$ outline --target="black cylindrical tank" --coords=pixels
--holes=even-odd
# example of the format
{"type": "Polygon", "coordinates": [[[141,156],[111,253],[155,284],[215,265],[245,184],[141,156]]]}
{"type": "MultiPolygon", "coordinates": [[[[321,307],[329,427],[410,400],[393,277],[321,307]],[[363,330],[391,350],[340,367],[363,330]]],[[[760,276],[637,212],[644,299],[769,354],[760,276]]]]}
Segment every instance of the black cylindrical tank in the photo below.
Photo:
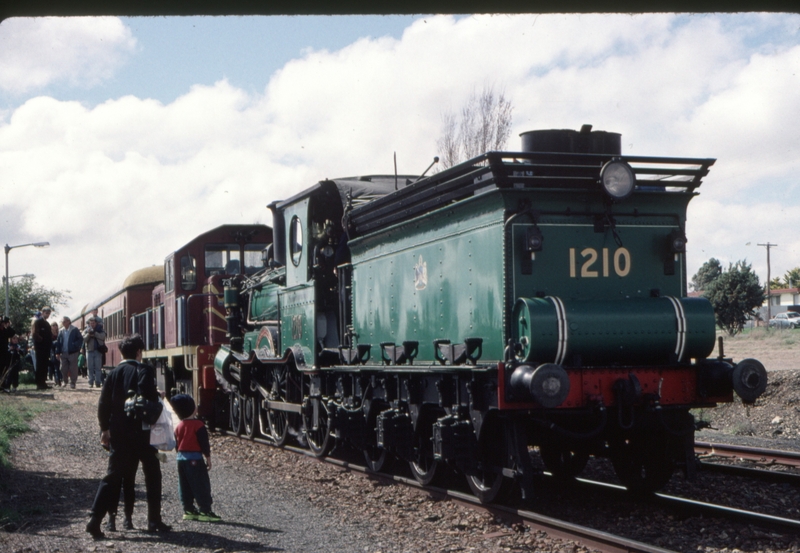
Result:
{"type": "Polygon", "coordinates": [[[621,155],[621,134],[603,131],[591,131],[591,125],[584,125],[580,131],[568,129],[556,129],[529,131],[521,133],[522,143],[522,151],[527,152],[588,153],[593,154],[621,155]]]}

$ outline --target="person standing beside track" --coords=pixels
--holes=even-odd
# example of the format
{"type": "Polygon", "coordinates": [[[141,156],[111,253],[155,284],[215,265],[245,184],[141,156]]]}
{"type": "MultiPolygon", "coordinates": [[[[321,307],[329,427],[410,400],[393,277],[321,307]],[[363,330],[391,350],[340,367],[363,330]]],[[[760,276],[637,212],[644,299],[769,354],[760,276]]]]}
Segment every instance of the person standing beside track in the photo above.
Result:
{"type": "Polygon", "coordinates": [[[148,533],[169,532],[172,528],[161,520],[162,475],[156,448],[150,445],[150,427],[141,420],[126,413],[125,404],[131,389],[149,401],[156,401],[161,397],[156,385],[154,368],[140,363],[145,344],[139,334],[122,339],[119,346],[123,361],[110,372],[103,385],[98,405],[98,416],[101,432],[101,444],[110,450],[107,473],[100,483],[92,506],[91,517],[85,529],[94,539],[105,537],[100,526],[106,514],[118,503],[122,480],[136,470],[136,462],[141,461],[145,480],[148,515],[148,533]]]}
{"type": "Polygon", "coordinates": [[[78,376],[78,357],[84,342],[83,336],[78,328],[71,325],[71,319],[65,315],[62,320],[62,329],[58,336],[58,341],[60,345],[60,369],[63,376],[63,386],[66,387],[68,383],[72,389],[75,389],[78,376]]]}
{"type": "Polygon", "coordinates": [[[51,344],[50,356],[48,366],[48,379],[52,378],[56,387],[60,387],[62,382],[59,359],[61,351],[61,346],[58,340],[59,331],[58,324],[59,323],[53,322],[50,325],[52,333],[53,341],[51,344]]]}
{"type": "Polygon", "coordinates": [[[96,386],[100,388],[103,382],[102,375],[102,364],[103,354],[98,350],[101,346],[105,347],[105,342],[106,334],[98,324],[98,319],[92,315],[87,321],[88,325],[83,332],[86,353],[88,372],[89,388],[96,386]]]}
{"type": "Polygon", "coordinates": [[[11,326],[9,317],[3,317],[0,321],[0,381],[2,381],[2,389],[7,393],[10,389],[11,353],[9,349],[10,343],[10,339],[17,333],[11,326]]]}
{"type": "Polygon", "coordinates": [[[47,321],[52,311],[48,305],[41,308],[41,317],[35,319],[32,324],[31,329],[31,334],[33,341],[36,386],[38,390],[50,389],[46,382],[52,344],[53,338],[51,327],[47,321]]]}

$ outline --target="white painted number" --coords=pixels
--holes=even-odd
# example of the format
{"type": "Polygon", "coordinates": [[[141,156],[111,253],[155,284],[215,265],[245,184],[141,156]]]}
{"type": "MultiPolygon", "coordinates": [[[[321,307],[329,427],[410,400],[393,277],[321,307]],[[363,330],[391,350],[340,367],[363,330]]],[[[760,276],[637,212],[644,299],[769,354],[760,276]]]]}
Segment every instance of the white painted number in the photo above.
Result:
{"type": "MultiPolygon", "coordinates": [[[[610,277],[609,256],[609,248],[603,248],[600,255],[596,249],[590,248],[585,248],[579,253],[583,261],[581,266],[580,273],[580,278],[595,278],[599,276],[599,272],[593,267],[601,256],[602,274],[603,277],[610,277]]],[[[619,277],[625,277],[629,274],[631,267],[631,259],[629,251],[625,247],[616,249],[613,255],[613,263],[614,273],[619,277]]],[[[577,274],[576,248],[569,248],[569,269],[571,278],[575,278],[577,274]]]]}

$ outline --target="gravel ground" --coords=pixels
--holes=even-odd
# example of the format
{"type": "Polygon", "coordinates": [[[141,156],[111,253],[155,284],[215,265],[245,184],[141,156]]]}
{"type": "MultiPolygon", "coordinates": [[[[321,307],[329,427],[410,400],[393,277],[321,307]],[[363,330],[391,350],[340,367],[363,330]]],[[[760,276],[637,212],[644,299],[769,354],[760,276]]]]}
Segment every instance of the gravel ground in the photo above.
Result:
{"type": "MultiPolygon", "coordinates": [[[[142,552],[163,551],[256,552],[265,551],[420,552],[491,551],[547,551],[582,552],[588,550],[569,541],[554,539],[452,502],[436,500],[423,491],[384,483],[278,449],[223,436],[212,435],[213,467],[211,474],[216,510],[224,519],[222,523],[181,522],[174,457],[164,465],[163,519],[174,527],[172,533],[155,537],[140,531],[106,533],[106,540],[94,541],[83,531],[94,494],[105,469],[105,454],[98,444],[96,405],[98,393],[80,379],[78,390],[56,390],[52,393],[24,392],[17,397],[3,396],[0,401],[38,401],[54,407],[36,418],[32,431],[15,440],[11,457],[16,468],[0,471],[0,530],[0,551],[17,553],[99,551],[142,552]],[[5,516],[9,511],[21,514],[16,518],[5,516]]],[[[787,532],[767,530],[672,512],[625,497],[611,498],[602,493],[543,482],[536,511],[677,551],[765,552],[800,551],[800,537],[787,532]]],[[[699,414],[715,428],[698,433],[699,440],[731,441],[800,450],[800,372],[783,363],[785,370],[771,372],[767,394],[748,410],[739,403],[699,414]]],[[[691,484],[676,474],[665,492],[800,519],[800,490],[788,485],[755,483],[714,474],[703,474],[691,484]]],[[[616,481],[609,464],[605,459],[591,459],[587,471],[588,477],[616,481]]],[[[134,524],[143,528],[145,511],[143,478],[139,473],[134,524]]]]}
{"type": "MultiPolygon", "coordinates": [[[[224,518],[221,523],[184,522],[177,494],[177,476],[173,457],[163,467],[163,519],[174,527],[170,534],[153,536],[141,531],[106,532],[106,538],[95,542],[84,530],[93,498],[106,466],[105,452],[100,448],[96,414],[97,390],[89,390],[85,380],[79,380],[78,390],[55,390],[51,393],[27,392],[0,398],[4,401],[43,401],[54,408],[35,418],[32,431],[15,440],[11,451],[14,468],[0,471],[0,551],[18,553],[100,551],[135,553],[161,551],[259,552],[263,551],[326,552],[525,551],[561,551],[579,553],[588,549],[499,521],[493,517],[453,503],[433,499],[426,492],[387,484],[281,450],[224,436],[212,435],[212,485],[215,511],[224,518]],[[6,517],[8,512],[20,513],[18,519],[6,517]]],[[[143,478],[140,470],[137,480],[137,502],[133,522],[138,529],[146,526],[143,478]]]]}

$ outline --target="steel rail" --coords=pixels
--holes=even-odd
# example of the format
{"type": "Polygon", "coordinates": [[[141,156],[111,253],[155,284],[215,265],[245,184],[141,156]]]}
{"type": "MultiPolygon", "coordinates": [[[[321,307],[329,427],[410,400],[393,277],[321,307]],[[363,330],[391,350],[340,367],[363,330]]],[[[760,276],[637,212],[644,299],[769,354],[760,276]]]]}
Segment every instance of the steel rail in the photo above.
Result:
{"type": "Polygon", "coordinates": [[[800,474],[793,472],[786,472],[774,470],[750,468],[734,465],[730,465],[705,461],[700,461],[700,469],[709,472],[715,472],[733,476],[775,483],[786,483],[800,486],[800,474]]]}
{"type": "Polygon", "coordinates": [[[798,452],[758,448],[738,445],[703,442],[695,442],[695,452],[707,455],[714,455],[722,457],[732,457],[754,461],[762,463],[778,464],[793,467],[800,467],[800,453],[798,452]]]}
{"type": "MultiPolygon", "coordinates": [[[[721,516],[725,518],[734,519],[759,525],[784,529],[800,530],[800,520],[791,519],[720,505],[659,493],[655,493],[650,496],[651,501],[673,507],[695,511],[713,516],[721,516]]],[[[579,478],[575,479],[582,484],[614,490],[618,493],[629,493],[625,487],[614,484],[579,478]]]]}

